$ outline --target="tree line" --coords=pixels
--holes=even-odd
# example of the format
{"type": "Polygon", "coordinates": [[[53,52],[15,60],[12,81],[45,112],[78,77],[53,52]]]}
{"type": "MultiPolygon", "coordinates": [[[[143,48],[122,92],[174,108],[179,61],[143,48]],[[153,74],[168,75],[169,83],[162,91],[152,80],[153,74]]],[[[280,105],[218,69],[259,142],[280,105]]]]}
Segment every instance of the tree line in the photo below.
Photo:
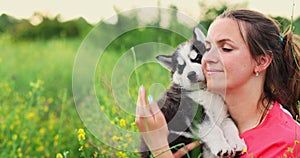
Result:
{"type": "MultiPolygon", "coordinates": [[[[29,19],[17,19],[12,16],[3,13],[0,17],[0,34],[9,34],[13,40],[19,41],[20,40],[46,40],[54,38],[84,38],[87,34],[95,25],[89,23],[82,17],[63,22],[60,20],[60,16],[58,15],[52,18],[38,13],[33,14],[40,20],[40,24],[35,25],[32,24],[29,19]]],[[[206,6],[202,7],[204,13],[199,24],[203,26],[206,30],[214,19],[218,15],[228,8],[228,4],[223,4],[218,7],[205,8],[206,6]]],[[[114,30],[109,30],[112,25],[118,26],[124,25],[125,22],[127,26],[128,25],[138,25],[139,21],[138,16],[138,12],[134,15],[126,16],[118,15],[118,21],[114,24],[108,24],[103,21],[98,22],[108,29],[103,31],[103,34],[114,30]]],[[[178,20],[175,13],[171,15],[169,27],[180,27],[183,29],[187,27],[178,20]]],[[[271,17],[277,20],[283,30],[291,24],[291,20],[284,17],[276,16],[278,17],[271,17]]],[[[294,31],[295,34],[300,34],[300,17],[295,18],[297,19],[293,19],[294,31]]],[[[169,32],[161,34],[161,32],[154,32],[150,30],[151,36],[148,36],[148,38],[155,35],[162,37],[163,36],[170,36],[169,32]]],[[[156,18],[158,20],[151,22],[158,26],[160,25],[160,18],[156,18]]],[[[176,6],[170,6],[171,9],[177,10],[176,6]]],[[[126,41],[131,41],[128,36],[126,41]]]]}

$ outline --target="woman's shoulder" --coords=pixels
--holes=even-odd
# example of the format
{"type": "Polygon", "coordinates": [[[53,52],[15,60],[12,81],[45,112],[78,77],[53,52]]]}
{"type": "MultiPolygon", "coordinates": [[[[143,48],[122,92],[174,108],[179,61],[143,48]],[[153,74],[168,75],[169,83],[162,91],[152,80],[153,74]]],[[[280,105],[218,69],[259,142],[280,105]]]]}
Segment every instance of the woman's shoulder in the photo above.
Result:
{"type": "Polygon", "coordinates": [[[265,119],[262,124],[257,127],[245,132],[241,136],[245,141],[247,145],[248,149],[248,154],[257,156],[270,157],[281,155],[289,155],[289,152],[293,152],[297,148],[298,151],[300,148],[299,139],[300,141],[300,125],[292,117],[288,111],[284,109],[281,105],[276,102],[272,108],[267,115],[265,119]]]}
{"type": "Polygon", "coordinates": [[[274,105],[271,110],[267,114],[265,119],[260,125],[241,134],[241,137],[249,137],[260,138],[260,137],[264,138],[264,139],[269,137],[274,138],[272,137],[282,138],[283,140],[288,139],[286,140],[293,139],[299,139],[300,135],[300,125],[297,121],[293,119],[292,115],[277,102],[275,102],[274,105]]]}
{"type": "Polygon", "coordinates": [[[271,117],[275,118],[272,120],[275,122],[269,122],[272,123],[276,128],[278,125],[278,128],[282,128],[282,130],[287,132],[289,131],[293,133],[295,133],[295,135],[299,135],[300,133],[300,123],[293,119],[293,118],[290,112],[287,110],[280,104],[276,102],[274,105],[274,110],[270,117],[271,117]]]}
{"type": "Polygon", "coordinates": [[[272,108],[268,113],[266,116],[265,120],[258,126],[254,128],[249,130],[242,134],[243,135],[253,135],[253,133],[273,133],[272,135],[278,134],[289,135],[294,132],[297,136],[297,133],[300,134],[300,124],[295,120],[293,118],[289,111],[283,108],[283,106],[277,102],[275,102],[273,107],[272,108]]]}

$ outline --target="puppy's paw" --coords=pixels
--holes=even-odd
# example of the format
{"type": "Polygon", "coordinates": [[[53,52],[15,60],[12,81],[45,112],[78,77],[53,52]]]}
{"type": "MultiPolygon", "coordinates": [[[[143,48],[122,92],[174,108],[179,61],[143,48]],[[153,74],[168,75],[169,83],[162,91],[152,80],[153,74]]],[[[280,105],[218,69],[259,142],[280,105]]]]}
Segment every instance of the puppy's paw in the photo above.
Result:
{"type": "Polygon", "coordinates": [[[220,143],[221,142],[217,143],[214,145],[209,147],[213,155],[214,154],[216,156],[222,157],[226,157],[230,156],[228,157],[234,156],[235,153],[233,148],[227,143],[226,142],[220,143]]]}
{"type": "Polygon", "coordinates": [[[239,139],[241,138],[237,135],[239,134],[234,134],[236,135],[230,135],[228,136],[227,134],[227,139],[228,143],[234,151],[236,154],[234,155],[242,155],[246,149],[246,145],[243,139],[239,139]]]}
{"type": "Polygon", "coordinates": [[[241,155],[245,153],[247,149],[247,147],[243,139],[237,139],[234,144],[231,144],[231,146],[234,146],[235,152],[236,154],[234,155],[241,155]]]}

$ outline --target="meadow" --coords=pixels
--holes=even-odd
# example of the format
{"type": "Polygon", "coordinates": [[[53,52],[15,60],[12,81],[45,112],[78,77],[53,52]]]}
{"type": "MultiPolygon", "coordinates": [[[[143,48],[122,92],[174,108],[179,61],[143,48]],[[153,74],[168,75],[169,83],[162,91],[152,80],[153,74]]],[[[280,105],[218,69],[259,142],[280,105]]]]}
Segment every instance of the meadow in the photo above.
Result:
{"type": "MultiPolygon", "coordinates": [[[[82,39],[55,39],[48,41],[39,41],[33,42],[27,41],[17,42],[12,42],[9,36],[0,36],[0,45],[1,49],[0,60],[0,75],[1,79],[0,84],[0,147],[0,157],[78,157],[78,155],[85,157],[132,157],[133,153],[128,153],[117,150],[105,145],[93,138],[93,135],[88,132],[77,114],[72,96],[72,69],[75,55],[82,39]]],[[[118,120],[112,120],[113,123],[119,124],[118,120]]],[[[132,118],[125,121],[132,122],[132,118]]]]}
{"type": "MultiPolygon", "coordinates": [[[[97,90],[97,97],[99,101],[99,105],[95,105],[111,121],[107,124],[99,124],[99,130],[97,134],[90,132],[85,123],[79,115],[75,105],[72,90],[72,79],[73,65],[79,48],[83,39],[77,38],[43,40],[29,41],[13,41],[9,35],[1,35],[0,40],[1,53],[0,56],[0,104],[0,157],[55,157],[59,158],[66,157],[138,157],[136,145],[138,144],[140,138],[125,134],[121,134],[116,131],[120,128],[130,132],[137,132],[134,120],[135,99],[139,85],[143,84],[145,87],[149,87],[153,95],[158,98],[161,93],[169,85],[169,72],[156,63],[152,62],[140,65],[133,73],[131,72],[124,84],[130,87],[127,95],[122,96],[123,99],[129,96],[132,100],[129,105],[132,112],[129,112],[120,107],[115,95],[112,91],[113,74],[114,68],[118,63],[122,65],[119,60],[123,54],[108,49],[101,57],[97,66],[95,78],[95,86],[97,90]],[[111,127],[118,127],[116,130],[111,127]]],[[[176,42],[173,41],[173,45],[177,45],[180,40],[176,42]]],[[[137,47],[136,52],[142,51],[137,47]]],[[[122,80],[118,76],[113,78],[122,80]]]]}
{"type": "MultiPolygon", "coordinates": [[[[79,23],[72,23],[65,26],[63,31],[52,37],[53,33],[48,31],[60,25],[59,21],[46,18],[45,23],[39,27],[30,26],[31,29],[26,29],[27,23],[16,24],[16,28],[22,28],[17,32],[12,28],[10,33],[0,33],[0,137],[0,158],[31,158],[54,157],[58,158],[77,157],[93,158],[128,157],[132,158],[137,157],[139,138],[137,134],[137,128],[134,122],[135,102],[139,86],[143,85],[157,99],[170,83],[169,72],[160,66],[155,60],[155,54],[169,54],[180,43],[187,40],[182,36],[167,29],[173,28],[188,31],[192,29],[181,24],[175,19],[171,20],[170,28],[165,29],[143,28],[132,30],[118,37],[109,45],[98,59],[94,74],[93,82],[97,102],[93,104],[86,103],[78,105],[73,94],[74,84],[74,65],[85,36],[74,36],[66,37],[67,32],[62,32],[79,23]],[[48,32],[43,39],[39,39],[40,31],[48,32]],[[15,37],[17,33],[21,36],[15,37]],[[29,37],[23,35],[30,35],[29,37]]],[[[134,18],[121,17],[116,26],[131,25],[135,26],[139,22],[134,18]]],[[[111,31],[112,24],[105,24],[103,35],[118,31],[118,27],[111,31]]],[[[213,16],[200,25],[208,26],[213,16]]],[[[160,25],[160,19],[150,25],[160,25]]],[[[83,35],[91,29],[84,27],[83,35]]],[[[207,10],[210,11],[223,11],[226,7],[219,10],[207,10]]],[[[299,23],[299,17],[294,24],[299,23]]],[[[300,27],[295,27],[298,32],[300,27]]],[[[191,32],[186,33],[191,36],[191,32]]]]}

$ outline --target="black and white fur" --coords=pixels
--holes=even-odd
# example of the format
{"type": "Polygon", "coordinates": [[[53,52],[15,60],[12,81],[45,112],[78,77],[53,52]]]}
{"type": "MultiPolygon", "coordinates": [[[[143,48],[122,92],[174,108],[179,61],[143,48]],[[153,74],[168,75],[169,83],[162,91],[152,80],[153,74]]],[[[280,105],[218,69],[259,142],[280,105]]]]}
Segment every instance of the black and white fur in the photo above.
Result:
{"type": "MultiPolygon", "coordinates": [[[[206,158],[221,156],[233,156],[242,152],[245,147],[244,141],[239,138],[239,134],[237,128],[234,123],[228,115],[227,108],[221,96],[206,90],[205,78],[201,66],[201,60],[205,50],[204,39],[205,37],[199,28],[194,28],[194,39],[180,45],[172,55],[161,55],[157,56],[157,59],[161,65],[171,71],[172,84],[162,98],[157,102],[166,119],[170,133],[169,138],[169,143],[170,147],[180,143],[188,144],[192,142],[194,138],[198,139],[203,146],[203,157],[206,158]],[[196,117],[200,123],[196,124],[196,128],[192,128],[192,121],[196,117]],[[197,118],[196,112],[199,106],[202,106],[201,116],[197,118]]],[[[141,148],[142,151],[141,156],[143,158],[150,157],[150,152],[146,151],[149,150],[142,139],[141,148]]],[[[171,150],[174,152],[177,150],[171,150]]]]}

